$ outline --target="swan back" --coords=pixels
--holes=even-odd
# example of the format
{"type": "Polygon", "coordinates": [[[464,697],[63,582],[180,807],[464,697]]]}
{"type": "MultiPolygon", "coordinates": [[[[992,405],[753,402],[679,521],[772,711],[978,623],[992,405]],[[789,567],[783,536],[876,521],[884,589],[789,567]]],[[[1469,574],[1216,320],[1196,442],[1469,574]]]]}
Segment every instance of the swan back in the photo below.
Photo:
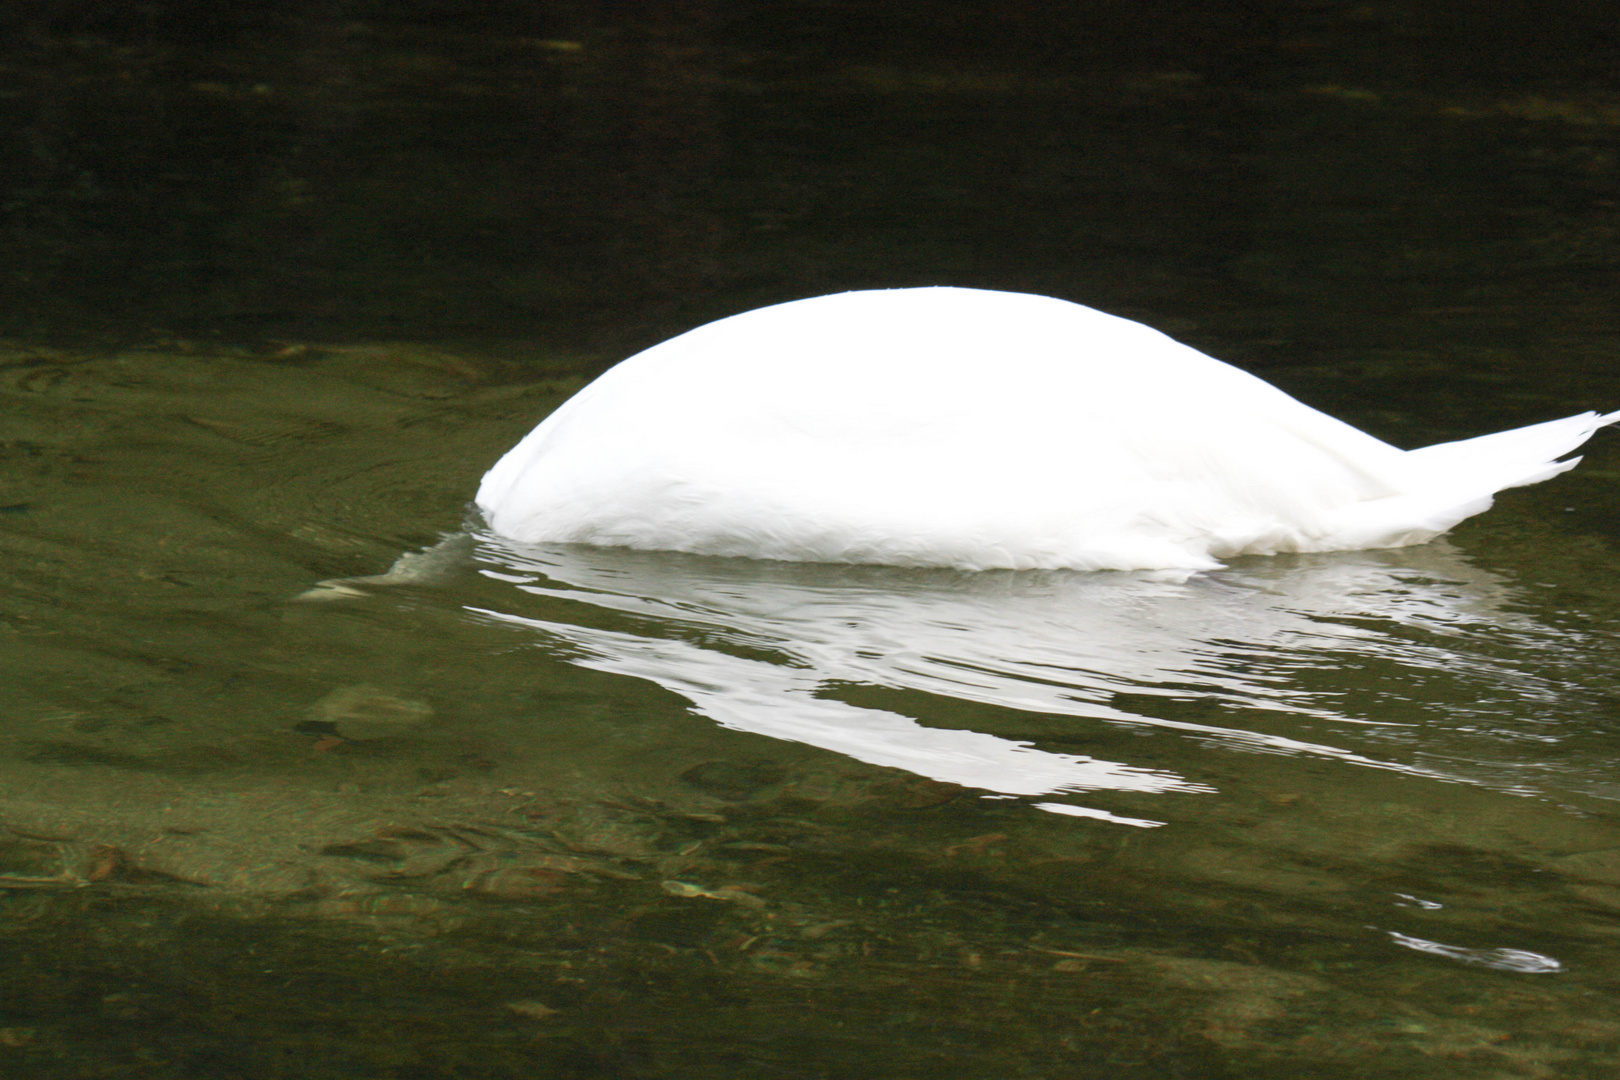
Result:
{"type": "MultiPolygon", "coordinates": [[[[699,327],[621,362],[553,413],[486,475],[476,498],[494,531],[523,541],[561,541],[779,559],[989,568],[1202,569],[1236,554],[1384,546],[1425,540],[1490,503],[1491,481],[1474,477],[1447,491],[1445,451],[1417,458],[1299,402],[1264,382],[1138,323],[1054,298],[955,287],[844,293],[762,308],[699,327]]],[[[1554,466],[1517,460],[1563,442],[1549,437],[1494,470],[1522,476],[1554,466]]]]}

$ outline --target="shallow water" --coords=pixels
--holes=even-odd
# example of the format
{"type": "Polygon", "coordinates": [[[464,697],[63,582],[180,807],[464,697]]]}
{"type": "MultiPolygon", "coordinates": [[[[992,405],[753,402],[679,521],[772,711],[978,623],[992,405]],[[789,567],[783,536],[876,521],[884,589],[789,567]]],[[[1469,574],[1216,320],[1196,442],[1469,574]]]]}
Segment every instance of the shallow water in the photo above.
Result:
{"type": "Polygon", "coordinates": [[[852,1054],[879,1074],[1226,1076],[1230,1075],[1603,1076],[1617,1063],[1620,846],[1612,765],[1616,557],[1563,500],[1603,500],[1599,466],[1519,494],[1448,541],[1396,551],[1249,560],[1181,582],[1144,574],[982,573],[782,564],[570,547],[525,547],[454,529],[478,470],[579,380],[509,380],[501,364],[400,345],[311,349],[297,357],[15,351],[2,371],[12,468],[6,491],[0,942],[10,968],[0,1042],[35,1075],[425,1075],[841,1075],[852,1054]],[[369,581],[406,552],[399,583],[369,581]]]}
{"type": "Polygon", "coordinates": [[[1620,439],[1601,432],[1582,465],[1419,549],[1243,561],[1181,582],[1145,574],[971,573],[767,563],[508,543],[483,535],[466,504],[484,468],[607,361],[699,321],[772,301],[854,287],[944,283],[1049,292],[1143,319],[1404,447],[1620,404],[1620,331],[1613,304],[1620,119],[1597,12],[1440,3],[1407,8],[1307,1],[1209,6],[930,6],[877,21],[858,4],[646,5],[634,25],[592,5],[285,5],[196,26],[166,6],[38,5],[0,43],[0,189],[0,642],[0,1073],[55,1078],[920,1077],[1611,1077],[1620,1061],[1620,784],[1614,772],[1620,633],[1620,439]]]}

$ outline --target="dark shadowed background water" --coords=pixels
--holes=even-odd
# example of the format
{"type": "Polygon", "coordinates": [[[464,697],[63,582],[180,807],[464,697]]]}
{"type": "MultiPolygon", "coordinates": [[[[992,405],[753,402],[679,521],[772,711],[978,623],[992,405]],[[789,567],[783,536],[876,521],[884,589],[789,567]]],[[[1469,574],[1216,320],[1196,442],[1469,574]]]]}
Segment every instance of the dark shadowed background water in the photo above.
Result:
{"type": "Polygon", "coordinates": [[[1181,583],[1132,574],[966,574],[506,545],[465,516],[478,476],[539,418],[611,361],[697,323],[766,303],[854,288],[942,283],[1049,293],[1143,320],[1404,447],[1620,405],[1620,25],[1608,3],[1233,3],[457,2],[119,3],[37,0],[0,14],[0,1074],[45,1078],[1238,1077],[1601,1078],[1620,1068],[1620,586],[1620,445],[1600,433],[1582,466],[1419,549],[1244,561],[1181,583]],[[382,574],[405,552],[399,584],[318,582],[382,574]]]}

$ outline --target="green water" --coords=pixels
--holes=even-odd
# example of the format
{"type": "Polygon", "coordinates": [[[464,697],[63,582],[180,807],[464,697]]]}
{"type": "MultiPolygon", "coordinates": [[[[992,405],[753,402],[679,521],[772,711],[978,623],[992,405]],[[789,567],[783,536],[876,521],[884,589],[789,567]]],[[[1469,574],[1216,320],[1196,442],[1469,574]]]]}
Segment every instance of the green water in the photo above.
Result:
{"type": "Polygon", "coordinates": [[[190,1080],[692,1077],[1608,1078],[1620,1063],[1620,782],[1614,771],[1620,674],[1620,440],[1600,432],[1582,465],[1419,549],[1243,561],[1180,583],[1131,574],[956,574],[508,545],[482,534],[466,503],[486,467],[612,359],[703,320],[773,301],[857,287],[946,283],[1057,294],[1147,321],[1404,447],[1620,405],[1620,327],[1613,300],[1620,109],[1591,11],[1443,3],[1416,8],[1307,2],[1074,8],[940,4],[880,18],[850,3],[646,5],[633,19],[587,5],[422,3],[288,4],[198,23],[177,6],[42,5],[8,19],[0,56],[0,544],[0,1076],[190,1080]]]}
{"type": "Polygon", "coordinates": [[[1251,560],[1177,584],[1129,574],[975,574],[798,565],[451,540],[480,469],[578,382],[514,377],[502,363],[416,346],[314,348],[294,357],[132,351],[96,356],[15,349],[2,370],[7,422],[0,947],[7,959],[0,1048],[32,1076],[489,1076],[811,1075],[994,1075],[1596,1077],[1613,1069],[1620,1024],[1613,942],[1620,929],[1620,829],[1613,810],[1614,554],[1583,518],[1609,502],[1602,464],[1519,494],[1447,542],[1392,552],[1251,560]],[[322,580],[380,573],[402,552],[427,547],[415,580],[306,592],[322,580]]]}

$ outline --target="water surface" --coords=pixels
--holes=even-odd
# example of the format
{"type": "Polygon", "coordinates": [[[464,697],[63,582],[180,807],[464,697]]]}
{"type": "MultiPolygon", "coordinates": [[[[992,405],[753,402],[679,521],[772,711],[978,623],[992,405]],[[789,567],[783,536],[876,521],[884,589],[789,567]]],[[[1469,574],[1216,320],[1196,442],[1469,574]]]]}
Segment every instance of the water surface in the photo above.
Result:
{"type": "Polygon", "coordinates": [[[302,1075],[365,1076],[403,1062],[424,1075],[689,1075],[694,1063],[728,1076],[835,1075],[852,1054],[887,1076],[939,1066],[974,1074],[1329,1075],[1392,1067],[1415,1076],[1599,1075],[1612,1066],[1620,848],[1612,769],[1613,559],[1602,536],[1545,509],[1600,488],[1589,472],[1522,494],[1448,541],[1397,551],[1254,559],[1180,582],[1149,574],[981,573],[788,564],[505,542],[457,529],[479,467],[578,383],[507,379],[499,363],[401,345],[312,349],[299,356],[13,353],[3,374],[16,463],[7,483],[3,947],[34,975],[7,990],[7,1049],[47,1076],[139,1062],[159,1075],[196,1076],[220,1061],[244,1075],[275,1075],[274,1052],[300,1055],[302,1075]],[[411,551],[404,584],[317,582],[377,574],[411,551]]]}
{"type": "Polygon", "coordinates": [[[936,5],[879,20],[859,5],[647,5],[631,20],[585,5],[284,5],[195,24],[168,7],[30,6],[0,47],[7,148],[0,179],[0,867],[0,1071],[47,1078],[972,1077],[1610,1077],[1620,1062],[1620,787],[1614,775],[1620,444],[1600,433],[1582,466],[1419,549],[1246,560],[1181,581],[1143,574],[983,573],[783,564],[500,542],[467,515],[482,470],[603,365],[672,331],[762,303],[856,287],[944,284],[1043,291],[1146,320],[1404,447],[1620,404],[1615,313],[1617,106],[1601,11],[1277,2],[1164,8],[936,5]]]}

